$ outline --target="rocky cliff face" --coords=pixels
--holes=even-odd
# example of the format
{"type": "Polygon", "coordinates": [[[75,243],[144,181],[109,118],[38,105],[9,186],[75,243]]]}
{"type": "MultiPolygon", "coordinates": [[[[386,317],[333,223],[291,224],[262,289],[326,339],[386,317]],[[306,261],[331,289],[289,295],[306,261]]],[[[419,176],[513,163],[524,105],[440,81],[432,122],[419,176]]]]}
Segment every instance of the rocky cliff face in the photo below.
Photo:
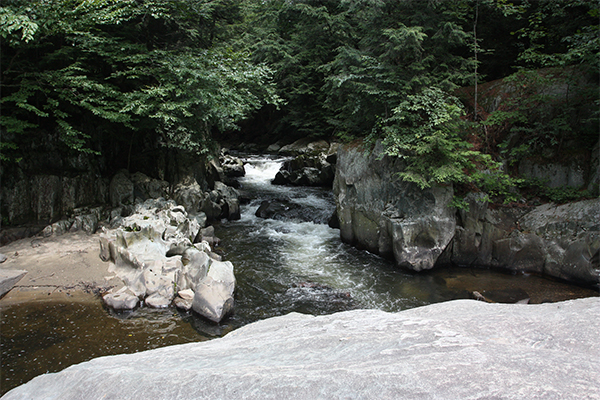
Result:
{"type": "Polygon", "coordinates": [[[192,213],[204,212],[209,219],[226,218],[234,219],[239,218],[239,204],[237,191],[223,183],[230,177],[230,168],[224,170],[217,156],[209,160],[183,152],[165,152],[144,169],[155,171],[154,178],[140,172],[130,173],[126,168],[110,173],[102,158],[81,155],[77,157],[68,157],[55,152],[50,156],[40,156],[38,163],[11,164],[0,170],[0,179],[2,183],[0,190],[0,214],[2,218],[1,244],[38,233],[47,225],[44,235],[56,234],[82,229],[89,233],[95,232],[99,222],[107,218],[111,219],[117,208],[123,209],[123,214],[129,214],[134,203],[153,198],[172,198],[192,213]],[[34,224],[30,229],[6,229],[20,224],[34,224]]]}
{"type": "Polygon", "coordinates": [[[342,239],[372,252],[393,257],[399,265],[418,271],[431,268],[437,264],[450,264],[505,268],[514,271],[530,271],[586,284],[597,285],[600,281],[599,253],[600,249],[600,201],[596,199],[559,206],[548,204],[533,208],[491,208],[475,194],[468,196],[469,210],[457,211],[449,206],[453,196],[452,186],[440,186],[423,190],[398,178],[397,174],[403,167],[401,161],[382,156],[382,146],[376,145],[372,152],[357,146],[345,146],[339,149],[334,191],[342,239]]]}
{"type": "Polygon", "coordinates": [[[475,194],[467,196],[469,211],[461,210],[458,214],[460,218],[452,241],[439,261],[458,265],[487,266],[507,269],[513,271],[525,271],[541,273],[554,277],[584,284],[597,285],[600,281],[599,257],[600,247],[600,203],[598,199],[582,201],[563,205],[547,204],[528,209],[492,209],[475,194]]]}
{"type": "Polygon", "coordinates": [[[334,189],[342,240],[384,256],[393,256],[399,265],[418,271],[432,268],[453,237],[456,225],[455,211],[448,206],[454,196],[452,186],[438,186],[422,191],[414,184],[402,181],[396,174],[403,168],[400,160],[382,156],[382,145],[377,144],[373,151],[367,151],[359,146],[346,146],[339,149],[334,189]]]}

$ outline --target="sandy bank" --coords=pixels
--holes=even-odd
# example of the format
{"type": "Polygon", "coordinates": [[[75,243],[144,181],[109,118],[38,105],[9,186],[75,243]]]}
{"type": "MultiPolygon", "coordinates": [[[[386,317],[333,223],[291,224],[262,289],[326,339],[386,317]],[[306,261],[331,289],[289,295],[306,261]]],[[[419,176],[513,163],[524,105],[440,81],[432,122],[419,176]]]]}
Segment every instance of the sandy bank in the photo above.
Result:
{"type": "Polygon", "coordinates": [[[54,299],[64,296],[68,298],[75,296],[83,300],[85,293],[96,295],[116,286],[123,286],[122,281],[108,272],[109,263],[103,262],[99,257],[99,234],[90,235],[82,232],[77,232],[58,236],[52,236],[47,238],[37,237],[22,239],[0,247],[0,253],[7,255],[7,260],[0,264],[0,269],[11,270],[26,270],[27,274],[0,301],[0,305],[5,305],[33,300],[39,300],[50,297],[54,299]]]}

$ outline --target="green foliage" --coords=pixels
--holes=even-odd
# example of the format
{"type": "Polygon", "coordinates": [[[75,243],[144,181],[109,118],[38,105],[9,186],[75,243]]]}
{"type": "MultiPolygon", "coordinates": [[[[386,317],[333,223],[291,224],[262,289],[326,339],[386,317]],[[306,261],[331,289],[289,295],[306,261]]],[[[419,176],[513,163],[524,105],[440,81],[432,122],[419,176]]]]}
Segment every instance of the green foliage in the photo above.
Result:
{"type": "Polygon", "coordinates": [[[512,33],[519,39],[520,53],[518,60],[523,66],[531,68],[562,66],[584,63],[590,65],[597,73],[599,69],[598,56],[600,49],[600,41],[598,30],[599,3],[595,0],[541,0],[534,2],[525,2],[515,13],[528,23],[512,33]]]}
{"type": "Polygon", "coordinates": [[[498,162],[501,155],[513,167],[520,159],[548,151],[553,155],[573,143],[586,146],[597,140],[599,115],[597,83],[599,66],[598,4],[597,0],[549,0],[512,2],[505,0],[420,1],[416,0],[186,0],[73,0],[45,1],[5,0],[0,8],[0,33],[2,37],[1,124],[0,159],[16,161],[27,157],[27,148],[56,137],[71,152],[97,154],[107,141],[131,148],[134,140],[202,153],[210,149],[212,133],[233,131],[239,122],[256,112],[281,107],[270,127],[281,134],[324,137],[383,139],[388,156],[402,158],[408,167],[401,177],[422,187],[451,183],[486,192],[495,202],[516,200],[515,180],[502,171],[498,162]],[[559,66],[565,71],[579,71],[568,77],[522,70],[506,79],[515,89],[490,116],[478,113],[477,123],[469,123],[466,111],[449,92],[483,80],[482,71],[497,77],[508,75],[516,68],[559,66]]]}
{"type": "Polygon", "coordinates": [[[236,128],[237,122],[265,104],[277,104],[279,100],[270,81],[272,70],[265,65],[251,62],[249,54],[232,50],[225,40],[229,23],[238,16],[234,2],[201,0],[187,1],[154,0],[150,1],[66,0],[52,2],[13,0],[0,9],[0,33],[5,40],[2,45],[2,159],[7,160],[24,156],[19,149],[39,137],[56,134],[67,148],[79,152],[98,154],[97,142],[111,136],[114,140],[127,142],[137,131],[164,145],[201,153],[208,149],[213,129],[227,130],[236,128]]]}
{"type": "Polygon", "coordinates": [[[529,198],[542,198],[555,203],[561,204],[574,201],[578,201],[583,199],[592,197],[589,191],[584,189],[584,190],[569,186],[559,187],[549,187],[546,181],[535,178],[527,178],[519,180],[518,186],[526,193],[529,198]]]}
{"type": "Polygon", "coordinates": [[[496,135],[504,138],[498,146],[502,154],[508,161],[510,165],[515,165],[523,158],[540,155],[545,153],[554,154],[568,150],[568,146],[590,147],[598,140],[598,114],[594,112],[592,104],[597,101],[598,93],[589,84],[589,78],[581,69],[570,68],[568,69],[551,69],[532,71],[521,71],[504,79],[504,83],[513,86],[511,95],[503,100],[498,109],[490,114],[481,124],[490,131],[497,131],[496,135]]]}
{"type": "Polygon", "coordinates": [[[409,96],[393,110],[393,115],[384,122],[384,142],[386,155],[400,158],[406,160],[406,170],[400,174],[402,179],[415,183],[423,189],[434,184],[457,183],[464,183],[473,179],[470,174],[476,170],[476,164],[491,164],[489,157],[472,150],[472,146],[464,139],[465,125],[461,118],[465,113],[457,98],[448,95],[437,88],[425,88],[418,94],[409,96]]]}
{"type": "Polygon", "coordinates": [[[4,40],[10,41],[13,45],[19,43],[19,41],[23,41],[27,43],[33,39],[35,34],[38,29],[38,25],[34,22],[26,15],[19,14],[14,10],[7,7],[0,7],[0,34],[4,40]],[[20,38],[18,32],[20,31],[20,38]]]}

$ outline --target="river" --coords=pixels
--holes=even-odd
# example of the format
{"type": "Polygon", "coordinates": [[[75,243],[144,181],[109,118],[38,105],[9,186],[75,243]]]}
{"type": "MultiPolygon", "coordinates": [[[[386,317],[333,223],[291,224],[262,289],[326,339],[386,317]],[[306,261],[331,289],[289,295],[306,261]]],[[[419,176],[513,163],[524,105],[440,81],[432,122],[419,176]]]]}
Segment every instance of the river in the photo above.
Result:
{"type": "Polygon", "coordinates": [[[68,366],[100,356],[136,352],[159,347],[215,338],[246,324],[262,319],[291,312],[299,312],[317,315],[358,308],[374,308],[392,312],[438,302],[469,297],[474,290],[495,301],[512,302],[526,298],[535,303],[599,295],[595,291],[529,274],[508,274],[485,269],[461,268],[442,268],[420,273],[413,273],[399,269],[390,261],[340,242],[339,230],[328,227],[326,222],[335,209],[332,191],[318,188],[274,186],[270,183],[285,159],[263,156],[247,156],[245,160],[246,177],[240,178],[240,191],[245,202],[241,208],[241,219],[236,221],[221,221],[215,224],[215,232],[222,242],[217,251],[234,264],[237,282],[234,313],[219,325],[207,322],[194,314],[173,309],[159,310],[142,307],[130,312],[116,313],[104,308],[100,300],[44,301],[2,308],[0,324],[1,351],[0,394],[42,373],[59,371],[68,366]],[[292,209],[294,218],[264,219],[254,215],[262,202],[281,199],[292,209]]]}

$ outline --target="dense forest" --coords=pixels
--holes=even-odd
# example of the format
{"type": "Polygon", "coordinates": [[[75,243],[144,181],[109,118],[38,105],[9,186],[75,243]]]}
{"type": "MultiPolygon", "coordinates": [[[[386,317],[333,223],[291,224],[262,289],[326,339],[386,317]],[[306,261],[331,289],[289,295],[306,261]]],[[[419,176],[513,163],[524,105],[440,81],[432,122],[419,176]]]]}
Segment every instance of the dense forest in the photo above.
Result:
{"type": "Polygon", "coordinates": [[[599,2],[595,0],[162,0],[3,0],[0,8],[1,60],[1,133],[0,152],[3,174],[15,166],[26,169],[40,162],[35,149],[103,158],[110,173],[165,149],[183,150],[197,154],[212,153],[216,141],[273,143],[278,140],[309,137],[369,143],[382,139],[388,155],[404,159],[407,166],[402,178],[424,187],[439,183],[453,183],[463,190],[482,190],[511,202],[514,185],[525,184],[510,172],[510,161],[541,152],[568,154],[570,147],[590,148],[598,141],[599,2]],[[489,114],[485,109],[477,86],[501,78],[518,88],[502,107],[489,114]],[[551,87],[556,82],[567,83],[572,92],[536,90],[539,86],[551,87]]]}

